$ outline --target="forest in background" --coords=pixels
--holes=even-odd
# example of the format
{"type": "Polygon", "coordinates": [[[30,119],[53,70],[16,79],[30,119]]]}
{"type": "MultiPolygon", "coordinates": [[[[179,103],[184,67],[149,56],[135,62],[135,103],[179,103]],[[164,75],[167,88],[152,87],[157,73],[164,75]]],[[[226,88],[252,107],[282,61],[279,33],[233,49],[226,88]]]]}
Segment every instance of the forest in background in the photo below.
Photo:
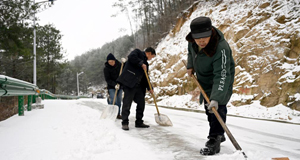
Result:
{"type": "MultiPolygon", "coordinates": [[[[135,48],[143,49],[149,46],[156,47],[161,38],[165,36],[176,23],[178,15],[179,16],[197,0],[117,0],[113,6],[119,9],[121,14],[125,14],[131,27],[131,35],[126,35],[122,37],[116,37],[116,40],[109,42],[98,48],[92,49],[71,61],[64,60],[65,55],[61,41],[62,36],[58,28],[53,25],[45,25],[43,26],[38,24],[38,17],[36,17],[36,29],[37,77],[37,86],[42,89],[46,89],[55,94],[72,94],[76,95],[77,73],[84,72],[79,78],[80,82],[80,90],[87,93],[88,87],[93,86],[103,86],[106,84],[103,73],[104,64],[109,53],[113,53],[117,59],[125,57],[135,48]]],[[[46,8],[52,6],[49,4],[35,4],[30,0],[2,0],[0,4],[0,74],[23,80],[29,82],[33,83],[33,25],[34,13],[37,13],[46,8]]]]}

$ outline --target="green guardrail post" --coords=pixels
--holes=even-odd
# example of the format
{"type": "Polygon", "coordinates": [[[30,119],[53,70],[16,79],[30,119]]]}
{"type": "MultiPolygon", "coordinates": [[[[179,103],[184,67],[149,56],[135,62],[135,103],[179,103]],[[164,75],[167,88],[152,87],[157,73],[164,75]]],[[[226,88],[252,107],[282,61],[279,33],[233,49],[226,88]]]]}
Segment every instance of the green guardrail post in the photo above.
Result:
{"type": "Polygon", "coordinates": [[[32,107],[32,98],[33,96],[32,95],[28,95],[28,99],[27,110],[30,111],[31,111],[32,107]]]}
{"type": "Polygon", "coordinates": [[[24,96],[18,96],[18,110],[19,116],[24,116],[24,96]]]}

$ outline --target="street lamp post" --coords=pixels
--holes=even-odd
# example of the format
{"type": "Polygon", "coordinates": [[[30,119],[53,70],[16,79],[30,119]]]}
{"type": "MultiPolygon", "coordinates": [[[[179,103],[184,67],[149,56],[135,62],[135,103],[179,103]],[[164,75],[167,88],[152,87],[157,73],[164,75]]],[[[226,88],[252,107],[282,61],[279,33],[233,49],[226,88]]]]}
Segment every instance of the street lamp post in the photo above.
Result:
{"type": "Polygon", "coordinates": [[[79,75],[83,74],[85,72],[82,72],[78,74],[78,71],[77,74],[77,92],[78,94],[77,95],[79,96],[79,80],[78,79],[79,75]]]}
{"type": "MultiPolygon", "coordinates": [[[[36,12],[34,12],[33,29],[34,27],[33,33],[34,37],[33,44],[33,54],[34,58],[33,65],[33,84],[37,85],[37,83],[36,76],[37,78],[36,71],[36,24],[35,20],[36,18],[35,16],[36,12]]],[[[54,2],[54,0],[49,0],[35,3],[35,0],[34,0],[34,4],[38,4],[47,2],[51,2],[52,5],[54,2]]]]}

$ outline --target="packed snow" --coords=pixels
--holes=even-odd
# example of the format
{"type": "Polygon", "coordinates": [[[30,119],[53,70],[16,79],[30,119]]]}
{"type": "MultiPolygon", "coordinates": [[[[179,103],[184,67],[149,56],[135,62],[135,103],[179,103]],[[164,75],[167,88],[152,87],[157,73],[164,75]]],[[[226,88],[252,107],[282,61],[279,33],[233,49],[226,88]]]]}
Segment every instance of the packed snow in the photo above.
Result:
{"type": "MultiPolygon", "coordinates": [[[[221,144],[221,152],[213,156],[203,156],[199,154],[200,147],[204,147],[208,130],[208,124],[205,113],[189,112],[163,108],[159,108],[161,114],[167,115],[173,123],[173,127],[167,127],[156,124],[154,117],[156,110],[153,104],[146,106],[144,119],[146,124],[150,124],[150,128],[142,129],[134,127],[136,103],[132,105],[130,118],[129,131],[122,131],[120,120],[113,121],[100,119],[100,115],[105,107],[110,107],[106,103],[106,99],[81,99],[77,100],[43,100],[44,108],[25,112],[25,116],[20,116],[16,115],[6,120],[0,122],[0,159],[7,160],[51,160],[55,159],[66,160],[110,160],[114,159],[137,160],[143,159],[148,160],[197,160],[201,159],[212,160],[238,160],[245,159],[241,152],[235,149],[228,137],[226,141],[221,144]]],[[[270,160],[275,157],[287,157],[291,160],[296,160],[300,155],[299,151],[300,143],[299,135],[300,133],[300,125],[296,124],[276,122],[244,118],[228,116],[226,124],[241,147],[243,152],[248,156],[248,160],[270,160]]],[[[172,100],[182,106],[185,105],[185,98],[181,98],[177,97],[172,100]]],[[[268,111],[270,115],[280,108],[268,111]]],[[[266,112],[260,107],[261,112],[256,112],[257,114],[266,112]]],[[[241,109],[240,113],[245,112],[246,109],[241,109]]]]}

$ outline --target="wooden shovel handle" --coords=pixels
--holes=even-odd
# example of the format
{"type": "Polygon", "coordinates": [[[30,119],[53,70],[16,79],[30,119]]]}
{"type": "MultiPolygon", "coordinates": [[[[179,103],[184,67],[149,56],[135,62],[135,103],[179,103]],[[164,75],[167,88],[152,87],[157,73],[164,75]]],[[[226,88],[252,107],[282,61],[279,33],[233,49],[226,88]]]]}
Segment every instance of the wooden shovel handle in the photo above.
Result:
{"type": "MultiPolygon", "coordinates": [[[[144,70],[146,78],[147,78],[148,84],[151,91],[152,89],[152,87],[150,82],[149,77],[146,70],[144,70]]],[[[160,115],[156,101],[156,99],[154,93],[151,93],[152,96],[155,104],[158,115],[160,115]]]]}
{"type": "MultiPolygon", "coordinates": [[[[118,89],[116,89],[113,101],[113,106],[115,103],[116,98],[118,90],[118,89]]],[[[122,61],[121,68],[119,73],[119,77],[121,75],[124,63],[122,61]]]]}

